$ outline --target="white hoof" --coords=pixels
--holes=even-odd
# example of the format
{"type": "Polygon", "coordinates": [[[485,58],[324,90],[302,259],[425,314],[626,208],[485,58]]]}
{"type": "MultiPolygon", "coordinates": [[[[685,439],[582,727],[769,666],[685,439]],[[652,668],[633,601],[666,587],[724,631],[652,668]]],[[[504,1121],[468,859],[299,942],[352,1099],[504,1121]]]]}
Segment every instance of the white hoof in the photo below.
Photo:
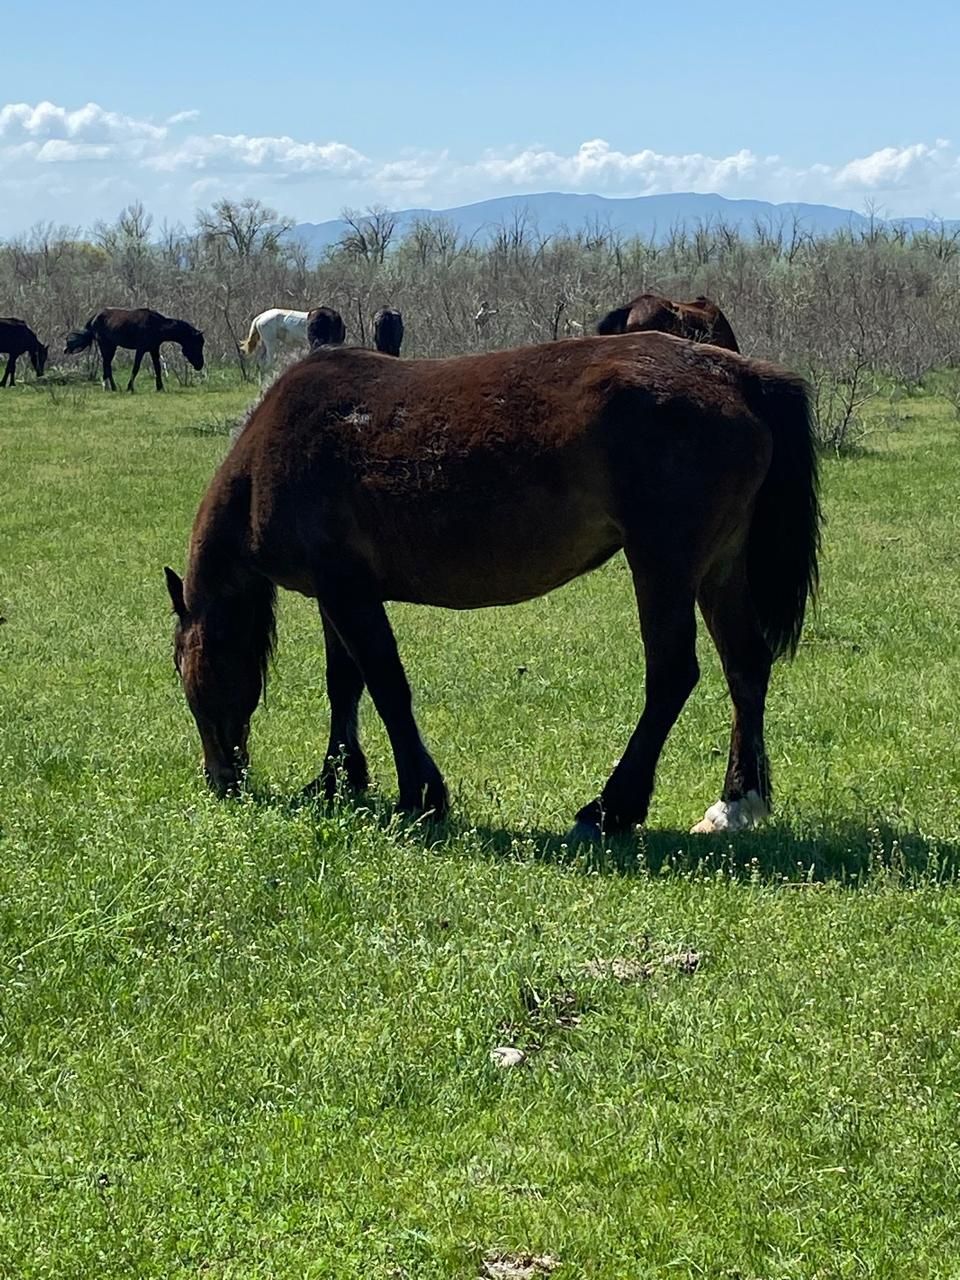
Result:
{"type": "Polygon", "coordinates": [[[703,819],[691,828],[691,833],[733,832],[748,829],[756,826],[769,816],[769,807],[757,791],[750,791],[742,799],[734,801],[719,801],[707,809],[703,819]]]}

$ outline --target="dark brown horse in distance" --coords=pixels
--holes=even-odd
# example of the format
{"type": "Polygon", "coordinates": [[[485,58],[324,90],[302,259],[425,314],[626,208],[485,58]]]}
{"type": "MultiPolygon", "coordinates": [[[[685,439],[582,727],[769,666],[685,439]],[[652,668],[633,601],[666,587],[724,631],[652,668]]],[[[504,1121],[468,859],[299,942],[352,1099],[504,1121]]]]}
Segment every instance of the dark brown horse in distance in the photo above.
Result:
{"type": "Polygon", "coordinates": [[[376,350],[382,353],[396,357],[400,356],[404,332],[403,320],[400,311],[392,308],[382,308],[374,315],[374,343],[376,350]]]}
{"type": "Polygon", "coordinates": [[[738,352],[739,346],[731,326],[721,309],[711,300],[702,296],[687,302],[676,302],[656,294],[646,293],[636,297],[629,303],[608,313],[597,325],[597,334],[606,335],[655,330],[696,341],[708,343],[738,352]]]}
{"type": "Polygon", "coordinates": [[[117,390],[112,371],[112,362],[118,347],[135,350],[135,360],[126,390],[131,393],[144,356],[149,353],[153,363],[157,392],[163,390],[159,347],[166,342],[179,343],[186,359],[198,371],[204,367],[204,334],[184,320],[169,318],[155,311],[143,308],[130,310],[109,308],[94,315],[82,330],[71,332],[66,339],[66,354],[74,354],[84,351],[96,340],[102,359],[104,389],[117,390]]]}
{"type": "Polygon", "coordinates": [[[285,371],[256,406],[207,490],[195,520],[185,581],[165,570],[176,616],[175,661],[201,739],[207,781],[221,795],[238,787],[246,767],[249,724],[262,692],[273,641],[277,586],[317,599],[325,637],[331,724],[325,766],[314,787],[332,796],[341,765],[349,786],[367,786],[367,765],[358,737],[357,704],[366,686],[386,727],[395,757],[401,810],[446,812],[446,784],[421,738],[384,601],[396,600],[460,609],[507,605],[542,595],[593,569],[623,548],[632,573],[646,658],[646,702],[637,727],[602,792],[577,814],[577,839],[624,831],[645,819],[661,747],[698,678],[695,607],[698,603],[722,660],[733,704],[730,756],[722,793],[696,830],[726,830],[751,825],[768,812],[772,793],[762,726],[771,662],[798,644],[808,599],[816,590],[820,516],[808,390],[799,376],[705,345],[650,333],[617,338],[590,338],[443,360],[400,361],[358,348],[321,349],[285,371]]]}
{"type": "Polygon", "coordinates": [[[346,333],[345,325],[340,313],[332,308],[326,306],[311,309],[307,315],[307,339],[311,349],[323,346],[339,345],[345,343],[346,333]]]}
{"type": "Polygon", "coordinates": [[[7,354],[8,358],[6,368],[0,383],[0,388],[15,385],[16,362],[19,356],[28,354],[37,378],[43,375],[48,355],[48,346],[39,342],[37,335],[21,318],[0,318],[0,354],[7,354]]]}

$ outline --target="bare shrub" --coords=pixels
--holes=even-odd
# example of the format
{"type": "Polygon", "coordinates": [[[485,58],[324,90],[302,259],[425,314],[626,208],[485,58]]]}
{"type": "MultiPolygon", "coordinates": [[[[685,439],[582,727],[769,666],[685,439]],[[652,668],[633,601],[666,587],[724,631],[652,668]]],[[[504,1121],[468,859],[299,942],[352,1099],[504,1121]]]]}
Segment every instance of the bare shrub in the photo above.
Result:
{"type": "MultiPolygon", "coordinates": [[[[404,312],[407,355],[438,356],[590,334],[604,311],[650,288],[680,299],[706,293],[728,314],[746,354],[773,359],[808,375],[815,389],[818,430],[825,447],[842,451],[863,440],[863,407],[880,379],[910,390],[922,386],[931,371],[960,363],[960,232],[937,223],[918,233],[875,221],[862,232],[813,237],[796,221],[757,225],[748,236],[720,221],[675,227],[659,239],[628,238],[598,222],[547,237],[524,210],[472,241],[441,217],[422,218],[400,234],[396,216],[382,209],[347,213],[347,231],[340,241],[316,260],[287,235],[291,222],[257,201],[223,201],[197,213],[193,228],[154,225],[140,204],[124,209],[113,224],[98,224],[89,235],[47,224],[0,245],[0,312],[25,317],[51,346],[52,364],[63,363],[62,338],[104,306],[150,306],[203,327],[209,364],[234,365],[245,379],[255,372],[238,349],[253,316],[272,305],[300,309],[330,304],[343,314],[350,342],[369,343],[373,313],[386,304],[404,312]]],[[[95,377],[96,352],[69,361],[95,377]]],[[[189,377],[169,354],[174,377],[189,377]]]]}

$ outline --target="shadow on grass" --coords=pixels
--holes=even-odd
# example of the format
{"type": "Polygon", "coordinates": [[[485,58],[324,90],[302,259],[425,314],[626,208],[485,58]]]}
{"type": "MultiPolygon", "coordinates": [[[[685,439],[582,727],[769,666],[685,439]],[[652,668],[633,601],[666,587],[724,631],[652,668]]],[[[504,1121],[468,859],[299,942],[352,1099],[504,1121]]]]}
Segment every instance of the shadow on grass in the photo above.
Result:
{"type": "Polygon", "coordinates": [[[244,415],[213,414],[179,428],[179,434],[186,436],[199,437],[223,437],[230,438],[243,425],[244,415]]]}
{"type": "Polygon", "coordinates": [[[425,842],[456,847],[477,843],[484,852],[501,857],[532,857],[538,861],[580,869],[589,874],[716,877],[800,888],[830,882],[859,887],[882,876],[906,882],[960,881],[960,844],[880,825],[866,827],[853,822],[831,825],[804,833],[779,825],[733,834],[694,835],[686,831],[650,828],[596,845],[569,846],[556,834],[539,831],[510,831],[450,821],[437,828],[433,839],[424,831],[425,842]]]}
{"type": "Polygon", "coordinates": [[[829,823],[803,831],[774,823],[752,831],[698,835],[675,829],[644,828],[630,836],[608,839],[596,844],[568,844],[562,835],[536,828],[494,827],[455,813],[443,821],[403,819],[381,796],[343,797],[332,803],[301,795],[285,799],[260,794],[256,802],[298,811],[310,808],[320,822],[336,819],[372,824],[399,839],[459,857],[479,856],[556,865],[587,874],[716,877],[798,888],[830,882],[856,888],[886,877],[906,884],[960,881],[960,843],[901,829],[882,823],[829,823]]]}

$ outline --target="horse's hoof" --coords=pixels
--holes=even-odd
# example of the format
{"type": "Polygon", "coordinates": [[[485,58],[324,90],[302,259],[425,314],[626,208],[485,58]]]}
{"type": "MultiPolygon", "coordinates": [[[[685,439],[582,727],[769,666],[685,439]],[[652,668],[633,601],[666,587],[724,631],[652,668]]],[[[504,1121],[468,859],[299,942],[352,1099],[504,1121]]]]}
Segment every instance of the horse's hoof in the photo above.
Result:
{"type": "Polygon", "coordinates": [[[443,821],[448,815],[450,806],[448,792],[445,784],[441,778],[440,780],[427,784],[424,800],[424,811],[434,820],[443,821]]]}
{"type": "Polygon", "coordinates": [[[325,802],[331,802],[336,797],[336,781],[320,775],[302,788],[299,794],[300,799],[307,801],[321,800],[325,802]]]}
{"type": "Polygon", "coordinates": [[[563,841],[569,846],[584,844],[596,844],[601,842],[602,834],[599,825],[593,822],[582,820],[578,820],[565,836],[563,841]]]}
{"type": "Polygon", "coordinates": [[[770,810],[768,805],[758,792],[751,790],[741,799],[730,801],[719,800],[707,810],[702,820],[690,829],[692,834],[708,834],[720,832],[735,832],[755,827],[769,816],[770,810]]]}

